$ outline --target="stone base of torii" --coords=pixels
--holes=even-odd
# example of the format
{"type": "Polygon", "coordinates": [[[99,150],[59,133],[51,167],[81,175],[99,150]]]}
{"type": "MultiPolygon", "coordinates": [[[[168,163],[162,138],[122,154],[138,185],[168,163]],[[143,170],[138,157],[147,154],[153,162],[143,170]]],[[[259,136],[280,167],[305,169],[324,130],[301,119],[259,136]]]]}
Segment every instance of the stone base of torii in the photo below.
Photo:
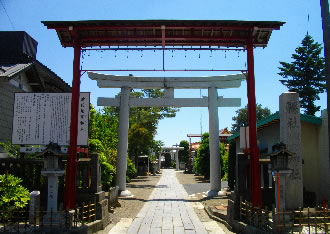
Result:
{"type": "MultiPolygon", "coordinates": [[[[127,154],[128,144],[129,112],[130,106],[141,107],[147,106],[150,107],[167,107],[171,106],[178,107],[208,107],[209,111],[209,130],[210,164],[210,189],[207,193],[208,196],[217,196],[221,189],[221,172],[219,150],[219,130],[218,107],[238,107],[242,104],[240,98],[224,98],[218,95],[217,89],[232,88],[237,88],[241,86],[241,81],[246,79],[244,74],[239,74],[222,76],[202,77],[145,77],[123,76],[106,75],[97,73],[89,72],[88,75],[92,80],[97,80],[98,87],[103,88],[121,88],[121,95],[117,98],[110,98],[98,97],[98,106],[115,106],[120,107],[119,124],[119,134],[117,154],[117,179],[116,183],[120,191],[120,196],[129,196],[133,195],[126,189],[127,154]],[[165,94],[164,98],[138,98],[130,97],[130,92],[132,88],[139,89],[165,89],[165,94]],[[208,89],[208,98],[174,98],[174,89],[208,89]]],[[[177,159],[177,169],[179,164],[177,159]]]]}

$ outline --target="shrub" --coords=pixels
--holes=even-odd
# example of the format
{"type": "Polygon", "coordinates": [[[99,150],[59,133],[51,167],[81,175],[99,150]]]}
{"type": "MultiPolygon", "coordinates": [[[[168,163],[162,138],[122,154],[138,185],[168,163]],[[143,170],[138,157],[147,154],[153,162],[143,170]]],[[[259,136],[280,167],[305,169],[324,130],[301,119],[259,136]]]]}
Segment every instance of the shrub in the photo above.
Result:
{"type": "Polygon", "coordinates": [[[232,191],[233,190],[234,190],[236,176],[235,172],[236,168],[236,145],[235,141],[231,141],[229,147],[228,167],[228,185],[232,191]]]}
{"type": "Polygon", "coordinates": [[[89,139],[88,144],[89,152],[103,152],[104,150],[104,148],[101,141],[97,139],[89,139]]]}
{"type": "Polygon", "coordinates": [[[136,177],[137,173],[137,171],[133,162],[127,157],[127,164],[126,181],[129,182],[131,181],[131,179],[136,177]]]}
{"type": "MultiPolygon", "coordinates": [[[[197,152],[197,156],[194,159],[194,172],[198,174],[203,175],[205,179],[209,179],[210,177],[210,160],[209,139],[209,133],[204,133],[202,136],[202,142],[201,140],[200,146],[197,152]]],[[[219,152],[221,171],[221,178],[223,178],[228,171],[228,153],[225,149],[225,146],[222,142],[219,146],[219,152]]]]}
{"type": "Polygon", "coordinates": [[[102,187],[104,191],[110,190],[108,189],[114,185],[114,181],[115,169],[112,165],[106,162],[102,161],[100,162],[101,170],[101,177],[102,187]]]}
{"type": "Polygon", "coordinates": [[[0,210],[7,211],[11,211],[21,209],[25,207],[28,203],[29,199],[29,192],[26,188],[21,185],[22,179],[21,179],[10,174],[6,175],[0,175],[0,210]]]}

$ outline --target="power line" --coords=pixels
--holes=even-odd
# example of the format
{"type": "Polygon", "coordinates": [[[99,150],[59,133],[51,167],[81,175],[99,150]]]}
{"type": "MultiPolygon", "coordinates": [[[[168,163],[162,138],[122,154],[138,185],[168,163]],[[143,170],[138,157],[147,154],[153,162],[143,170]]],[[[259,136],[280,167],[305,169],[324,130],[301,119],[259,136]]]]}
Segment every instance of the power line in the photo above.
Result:
{"type": "Polygon", "coordinates": [[[6,14],[13,29],[14,31],[15,29],[15,28],[10,17],[9,16],[5,7],[2,1],[3,0],[0,0],[2,6],[6,14]]]}

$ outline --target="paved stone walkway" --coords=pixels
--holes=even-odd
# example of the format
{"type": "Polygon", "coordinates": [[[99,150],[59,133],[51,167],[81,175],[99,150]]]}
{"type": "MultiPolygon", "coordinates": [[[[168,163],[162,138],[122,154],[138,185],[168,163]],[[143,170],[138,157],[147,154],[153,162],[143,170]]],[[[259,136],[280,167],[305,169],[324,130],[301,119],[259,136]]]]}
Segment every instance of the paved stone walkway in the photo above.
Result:
{"type": "Polygon", "coordinates": [[[191,203],[188,198],[188,195],[181,184],[180,185],[177,179],[175,170],[171,169],[165,169],[159,182],[146,203],[134,220],[130,219],[122,219],[115,227],[111,229],[109,233],[123,233],[134,234],[138,233],[145,234],[150,233],[154,234],[161,233],[170,233],[179,234],[183,233],[190,234],[225,233],[222,229],[215,221],[202,223],[199,219],[194,210],[191,203]]]}

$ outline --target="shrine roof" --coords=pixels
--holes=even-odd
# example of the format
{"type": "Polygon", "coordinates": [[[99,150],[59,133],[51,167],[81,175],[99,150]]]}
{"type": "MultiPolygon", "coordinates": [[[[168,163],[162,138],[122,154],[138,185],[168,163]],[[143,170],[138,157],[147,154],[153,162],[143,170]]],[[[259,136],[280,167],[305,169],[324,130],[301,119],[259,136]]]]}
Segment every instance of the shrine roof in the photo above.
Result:
{"type": "Polygon", "coordinates": [[[15,78],[19,74],[23,72],[30,71],[28,78],[30,83],[34,83],[33,87],[34,91],[39,92],[71,92],[71,88],[69,84],[68,84],[60,77],[49,68],[37,60],[32,61],[34,62],[26,63],[0,64],[0,82],[4,80],[6,81],[15,78]],[[44,87],[41,86],[43,82],[44,87]]]}
{"type": "Polygon", "coordinates": [[[193,46],[211,46],[234,47],[245,47],[251,31],[253,31],[253,45],[256,47],[266,47],[273,30],[278,30],[285,22],[273,21],[255,21],[221,20],[92,20],[90,21],[41,21],[47,28],[56,30],[60,41],[63,47],[72,47],[74,43],[74,37],[78,36],[82,47],[97,46],[193,46]]]}
{"type": "MultiPolygon", "coordinates": [[[[257,131],[259,131],[273,124],[280,122],[280,114],[278,111],[268,117],[261,120],[257,122],[257,131]]],[[[317,125],[321,125],[322,123],[322,118],[310,115],[304,114],[300,114],[300,120],[305,122],[317,125]]],[[[228,138],[229,141],[234,139],[238,137],[240,137],[240,131],[236,132],[228,138]]]]}

